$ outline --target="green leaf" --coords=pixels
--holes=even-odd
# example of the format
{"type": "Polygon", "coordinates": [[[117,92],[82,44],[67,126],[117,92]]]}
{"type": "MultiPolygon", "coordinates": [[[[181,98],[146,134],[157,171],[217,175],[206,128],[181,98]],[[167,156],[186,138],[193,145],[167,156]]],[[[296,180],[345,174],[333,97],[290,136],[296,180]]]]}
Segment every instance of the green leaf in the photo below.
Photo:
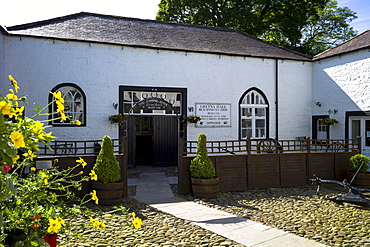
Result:
{"type": "Polygon", "coordinates": [[[12,194],[16,196],[17,194],[17,192],[14,186],[13,182],[10,177],[6,177],[6,179],[5,177],[7,186],[8,189],[11,193],[12,194]]]}

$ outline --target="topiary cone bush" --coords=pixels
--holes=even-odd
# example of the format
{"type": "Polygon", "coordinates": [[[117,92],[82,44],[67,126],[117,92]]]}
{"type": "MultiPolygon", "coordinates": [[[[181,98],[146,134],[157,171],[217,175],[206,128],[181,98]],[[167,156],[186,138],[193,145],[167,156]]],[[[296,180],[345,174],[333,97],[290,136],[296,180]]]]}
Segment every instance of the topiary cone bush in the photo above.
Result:
{"type": "Polygon", "coordinates": [[[368,171],[369,166],[370,162],[370,158],[367,157],[367,156],[360,154],[355,154],[357,155],[353,155],[350,159],[349,158],[350,164],[351,169],[355,172],[358,170],[362,163],[364,163],[359,172],[360,173],[364,173],[368,171]]]}
{"type": "Polygon", "coordinates": [[[113,183],[120,182],[121,180],[121,170],[120,165],[115,156],[113,150],[113,143],[110,137],[108,136],[104,136],[102,143],[101,149],[97,157],[96,162],[93,168],[93,169],[97,175],[97,180],[98,182],[107,183],[113,183]]]}
{"type": "Polygon", "coordinates": [[[197,152],[197,156],[191,161],[190,170],[191,177],[196,178],[202,179],[206,179],[215,178],[216,176],[216,172],[214,166],[214,165],[208,156],[206,144],[206,136],[204,133],[200,133],[198,137],[197,152]]]}

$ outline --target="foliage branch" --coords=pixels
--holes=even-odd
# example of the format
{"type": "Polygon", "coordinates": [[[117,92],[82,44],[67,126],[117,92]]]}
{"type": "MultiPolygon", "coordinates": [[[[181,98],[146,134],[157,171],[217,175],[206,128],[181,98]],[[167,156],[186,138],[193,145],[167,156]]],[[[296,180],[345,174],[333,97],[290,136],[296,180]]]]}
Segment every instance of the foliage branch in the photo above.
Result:
{"type": "MultiPolygon", "coordinates": [[[[55,165],[49,170],[38,170],[33,162],[39,149],[39,142],[51,149],[48,142],[55,138],[51,132],[47,133],[45,123],[57,120],[64,121],[69,117],[64,114],[64,100],[59,92],[49,92],[54,96],[54,100],[44,107],[36,106],[36,114],[31,117],[24,116],[24,106],[18,107],[22,103],[27,103],[25,95],[19,98],[17,94],[19,89],[17,81],[9,74],[10,84],[0,90],[0,135],[1,139],[0,146],[0,246],[8,245],[23,246],[49,246],[43,239],[50,235],[64,232],[68,235],[78,234],[72,229],[73,215],[78,217],[83,216],[91,218],[88,224],[97,229],[102,230],[105,226],[104,222],[95,218],[95,214],[87,207],[87,203],[91,201],[98,204],[98,200],[95,190],[79,199],[71,190],[81,190],[82,182],[97,178],[91,172],[88,177],[83,174],[86,163],[81,157],[77,160],[75,166],[65,169],[60,169],[55,165]],[[49,113],[44,112],[50,104],[57,104],[57,112],[49,113]],[[38,116],[53,116],[48,120],[35,120],[38,116]],[[2,94],[10,85],[9,93],[4,96],[2,94]]],[[[133,223],[136,228],[140,227],[142,221],[133,215],[133,223]]],[[[119,210],[128,214],[122,206],[115,210],[119,210]]],[[[74,124],[80,124],[78,120],[74,124]]]]}
{"type": "Polygon", "coordinates": [[[349,24],[352,21],[357,18],[356,13],[352,11],[347,7],[338,7],[337,0],[309,0],[305,1],[299,0],[274,0],[272,1],[260,0],[253,1],[243,0],[161,0],[157,14],[156,19],[159,20],[208,26],[227,28],[239,30],[268,41],[273,42],[281,46],[309,55],[315,55],[344,41],[358,34],[349,24]]]}

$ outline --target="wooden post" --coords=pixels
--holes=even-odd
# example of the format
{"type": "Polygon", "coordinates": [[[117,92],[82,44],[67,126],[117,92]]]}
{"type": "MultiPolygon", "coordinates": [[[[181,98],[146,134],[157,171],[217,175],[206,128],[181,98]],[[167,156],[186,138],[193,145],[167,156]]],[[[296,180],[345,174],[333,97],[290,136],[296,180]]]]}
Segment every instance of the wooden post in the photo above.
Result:
{"type": "Polygon", "coordinates": [[[361,153],[362,147],[361,140],[361,136],[357,136],[358,151],[358,153],[361,153]]]}
{"type": "Polygon", "coordinates": [[[247,188],[251,188],[252,176],[251,165],[251,140],[248,136],[246,139],[246,145],[247,153],[246,162],[247,184],[247,188]]]}
{"type": "Polygon", "coordinates": [[[128,141],[127,137],[123,137],[121,140],[122,144],[122,152],[123,154],[122,159],[121,159],[123,164],[121,165],[122,179],[124,183],[123,197],[128,197],[128,175],[127,177],[128,169],[128,141]]]}
{"type": "Polygon", "coordinates": [[[185,176],[185,168],[183,167],[182,156],[183,158],[184,147],[184,143],[183,138],[179,138],[178,151],[178,194],[181,195],[185,194],[185,190],[184,185],[185,187],[184,180],[186,179],[185,176]]]}
{"type": "Polygon", "coordinates": [[[306,139],[306,148],[307,152],[306,165],[306,177],[310,177],[314,174],[310,174],[312,173],[312,169],[311,152],[311,141],[310,137],[307,136],[306,139]]]}

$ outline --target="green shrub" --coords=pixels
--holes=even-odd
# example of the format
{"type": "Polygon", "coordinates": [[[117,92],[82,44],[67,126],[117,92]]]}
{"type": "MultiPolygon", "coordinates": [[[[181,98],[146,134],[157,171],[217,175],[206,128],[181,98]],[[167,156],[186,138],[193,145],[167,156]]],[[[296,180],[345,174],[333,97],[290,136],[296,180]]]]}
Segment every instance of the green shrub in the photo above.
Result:
{"type": "Polygon", "coordinates": [[[206,179],[212,178],[216,177],[216,172],[214,166],[214,165],[208,156],[207,152],[206,141],[206,135],[202,133],[200,133],[198,137],[197,152],[197,157],[196,157],[191,161],[190,170],[191,177],[195,178],[206,179]]]}
{"type": "Polygon", "coordinates": [[[362,173],[364,173],[368,171],[370,159],[366,156],[361,154],[355,154],[357,155],[353,155],[349,160],[350,162],[350,166],[353,171],[357,171],[361,165],[363,162],[364,164],[360,170],[359,172],[362,173]]]}
{"type": "Polygon", "coordinates": [[[97,157],[96,162],[93,168],[97,176],[97,181],[104,183],[111,183],[120,182],[121,180],[121,170],[120,165],[115,156],[113,150],[113,143],[110,137],[108,136],[104,136],[101,149],[97,157]]]}

